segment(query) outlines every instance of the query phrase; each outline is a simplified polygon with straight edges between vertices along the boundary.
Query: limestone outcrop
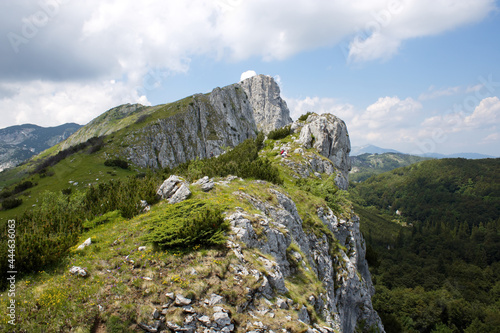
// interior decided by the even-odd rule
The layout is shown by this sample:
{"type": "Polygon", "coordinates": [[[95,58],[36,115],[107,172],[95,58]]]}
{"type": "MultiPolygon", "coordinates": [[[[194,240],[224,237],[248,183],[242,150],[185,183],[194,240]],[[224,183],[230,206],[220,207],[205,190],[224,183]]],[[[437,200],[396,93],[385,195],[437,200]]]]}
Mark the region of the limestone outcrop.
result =
{"type": "MultiPolygon", "coordinates": [[[[304,148],[315,148],[319,154],[325,157],[331,161],[338,172],[336,182],[340,189],[347,189],[348,185],[348,174],[351,168],[351,164],[349,156],[351,147],[347,128],[344,122],[339,118],[331,114],[321,114],[323,115],[312,114],[307,119],[303,125],[297,122],[291,127],[296,131],[300,130],[300,135],[298,142],[302,144],[304,148]]],[[[310,162],[316,172],[327,172],[332,167],[320,160],[310,162]]]]}
{"type": "MultiPolygon", "coordinates": [[[[374,293],[374,288],[365,258],[365,244],[359,229],[359,218],[354,215],[348,219],[340,219],[328,208],[318,208],[317,215],[333,234],[338,244],[345,244],[346,251],[336,245],[324,233],[306,232],[294,202],[291,198],[277,190],[269,190],[278,202],[273,204],[266,201],[262,201],[241,191],[233,193],[238,197],[251,203],[261,213],[253,214],[243,211],[235,212],[227,217],[231,224],[234,235],[230,243],[237,257],[244,261],[241,247],[234,245],[239,241],[244,243],[246,248],[257,248],[263,253],[271,255],[274,261],[263,257],[259,258],[266,270],[266,278],[271,288],[258,290],[261,295],[268,298],[288,293],[284,280],[295,273],[295,266],[310,267],[323,285],[326,294],[310,295],[309,300],[317,312],[322,314],[326,322],[335,330],[341,332],[353,332],[361,321],[369,327],[377,327],[382,333],[384,330],[379,317],[372,305],[371,298],[374,293]],[[292,242],[296,244],[301,251],[290,251],[292,242]],[[260,228],[260,237],[251,221],[260,228]]],[[[307,311],[304,307],[300,310],[302,321],[309,325],[307,311]]]]}
{"type": "Polygon", "coordinates": [[[280,128],[292,123],[289,110],[285,101],[280,96],[280,90],[278,85],[271,76],[257,75],[243,81],[239,84],[245,92],[252,106],[254,119],[256,123],[258,130],[262,131],[266,134],[273,130],[280,128]]]}
{"type": "Polygon", "coordinates": [[[249,138],[253,138],[259,130],[266,132],[286,125],[292,122],[285,102],[280,98],[278,84],[270,76],[258,75],[236,84],[220,88],[216,88],[208,95],[199,94],[192,96],[187,104],[185,112],[176,113],[170,117],[159,119],[155,122],[127,135],[125,153],[131,162],[142,167],[160,168],[171,167],[198,158],[205,158],[223,153],[223,147],[233,147],[249,138]]]}

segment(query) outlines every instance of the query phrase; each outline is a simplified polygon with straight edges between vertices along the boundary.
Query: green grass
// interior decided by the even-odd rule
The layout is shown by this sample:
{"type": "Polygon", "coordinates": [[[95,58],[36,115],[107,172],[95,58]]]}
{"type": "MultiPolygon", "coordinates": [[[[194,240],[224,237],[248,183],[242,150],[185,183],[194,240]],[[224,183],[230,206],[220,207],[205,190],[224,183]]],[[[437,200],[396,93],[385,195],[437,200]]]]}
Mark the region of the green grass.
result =
{"type": "Polygon", "coordinates": [[[43,177],[37,174],[23,178],[23,180],[29,180],[38,185],[21,193],[18,197],[23,199],[23,205],[10,210],[0,211],[0,224],[9,219],[19,216],[26,210],[37,204],[38,200],[45,191],[58,192],[64,189],[71,188],[73,192],[86,190],[90,184],[95,184],[104,183],[112,179],[119,179],[131,175],[138,174],[134,169],[124,170],[126,169],[108,167],[104,165],[104,160],[103,153],[99,152],[95,154],[90,155],[85,152],[81,152],[70,156],[48,170],[55,175],[43,177]]]}

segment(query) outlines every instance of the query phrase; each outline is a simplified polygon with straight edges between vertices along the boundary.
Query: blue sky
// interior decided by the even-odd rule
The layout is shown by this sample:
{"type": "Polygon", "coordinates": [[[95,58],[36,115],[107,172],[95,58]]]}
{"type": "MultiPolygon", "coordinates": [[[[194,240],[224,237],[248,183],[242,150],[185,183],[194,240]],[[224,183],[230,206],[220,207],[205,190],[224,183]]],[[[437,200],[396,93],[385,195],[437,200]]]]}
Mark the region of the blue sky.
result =
{"type": "Polygon", "coordinates": [[[372,0],[344,1],[300,0],[250,1],[240,0],[146,1],[89,1],[83,4],[72,0],[21,1],[0,4],[0,35],[5,36],[0,42],[0,108],[2,112],[1,127],[24,123],[52,126],[67,122],[86,123],[111,107],[125,103],[162,104],[239,81],[242,73],[248,71],[275,76],[294,119],[307,111],[334,113],[347,123],[352,145],[372,144],[409,153],[444,153],[473,152],[500,156],[500,17],[497,1],[489,0],[372,0]]]}

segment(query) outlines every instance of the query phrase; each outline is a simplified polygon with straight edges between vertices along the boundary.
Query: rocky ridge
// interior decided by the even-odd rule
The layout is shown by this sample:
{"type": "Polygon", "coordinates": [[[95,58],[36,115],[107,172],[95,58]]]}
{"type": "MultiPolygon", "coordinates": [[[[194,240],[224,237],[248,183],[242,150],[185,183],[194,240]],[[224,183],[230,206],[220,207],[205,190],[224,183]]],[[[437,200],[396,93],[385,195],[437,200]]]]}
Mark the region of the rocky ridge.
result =
{"type": "Polygon", "coordinates": [[[129,161],[139,166],[157,168],[173,167],[181,163],[198,158],[207,158],[212,154],[217,155],[223,153],[225,147],[233,147],[249,138],[253,138],[260,129],[265,133],[284,126],[292,122],[286,102],[281,99],[277,83],[270,76],[258,75],[235,84],[221,88],[216,88],[208,95],[195,94],[187,104],[185,112],[175,114],[171,117],[160,119],[128,135],[124,143],[129,146],[123,151],[129,161]]]}
{"type": "MultiPolygon", "coordinates": [[[[351,213],[343,217],[338,217],[327,207],[317,207],[316,217],[329,229],[333,238],[326,233],[312,230],[304,224],[293,199],[281,188],[262,181],[248,181],[232,176],[222,179],[209,179],[205,177],[191,184],[176,176],[172,176],[159,187],[158,193],[169,202],[187,187],[190,191],[203,190],[203,184],[211,183],[211,191],[219,192],[239,188],[231,195],[246,208],[237,206],[225,212],[226,219],[231,225],[227,246],[234,256],[230,261],[227,272],[220,284],[227,285],[236,284],[246,288],[246,294],[236,296],[237,300],[230,301],[227,295],[210,294],[208,298],[190,299],[169,290],[165,295],[167,302],[153,311],[150,322],[141,323],[139,327],[148,332],[167,332],[166,328],[175,332],[286,332],[295,331],[292,326],[308,332],[353,332],[362,325],[384,331],[378,314],[374,310],[370,300],[374,290],[365,258],[365,244],[359,229],[359,218],[351,213]],[[255,184],[267,199],[246,191],[249,184],[255,184]],[[309,276],[309,283],[297,289],[296,278],[305,275],[309,276]],[[183,312],[183,322],[169,320],[173,313],[183,312]],[[295,300],[297,291],[306,302],[295,300]],[[288,328],[283,328],[281,319],[289,322],[288,328]],[[232,319],[235,313],[239,313],[237,322],[232,319]]],[[[201,274],[194,267],[189,274],[201,274]]],[[[226,253],[225,258],[232,257],[226,253]]]]}

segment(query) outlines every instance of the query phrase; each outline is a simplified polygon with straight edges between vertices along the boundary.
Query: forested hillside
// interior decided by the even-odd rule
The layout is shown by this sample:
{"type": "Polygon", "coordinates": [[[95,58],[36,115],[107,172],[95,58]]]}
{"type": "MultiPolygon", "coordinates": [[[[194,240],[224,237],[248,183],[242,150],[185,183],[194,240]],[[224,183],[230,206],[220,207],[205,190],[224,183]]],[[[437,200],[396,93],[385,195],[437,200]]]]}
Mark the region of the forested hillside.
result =
{"type": "Polygon", "coordinates": [[[387,152],[389,153],[377,154],[372,154],[366,153],[359,156],[350,156],[352,168],[350,173],[349,180],[352,183],[357,182],[361,182],[369,178],[370,176],[383,173],[400,167],[404,167],[424,160],[428,160],[432,158],[399,153],[387,152]]]}
{"type": "Polygon", "coordinates": [[[361,226],[368,243],[367,258],[370,264],[376,289],[374,305],[383,320],[386,332],[500,332],[500,159],[469,160],[461,159],[445,159],[426,161],[378,175],[352,187],[351,194],[356,204],[355,210],[361,217],[361,226]]]}

